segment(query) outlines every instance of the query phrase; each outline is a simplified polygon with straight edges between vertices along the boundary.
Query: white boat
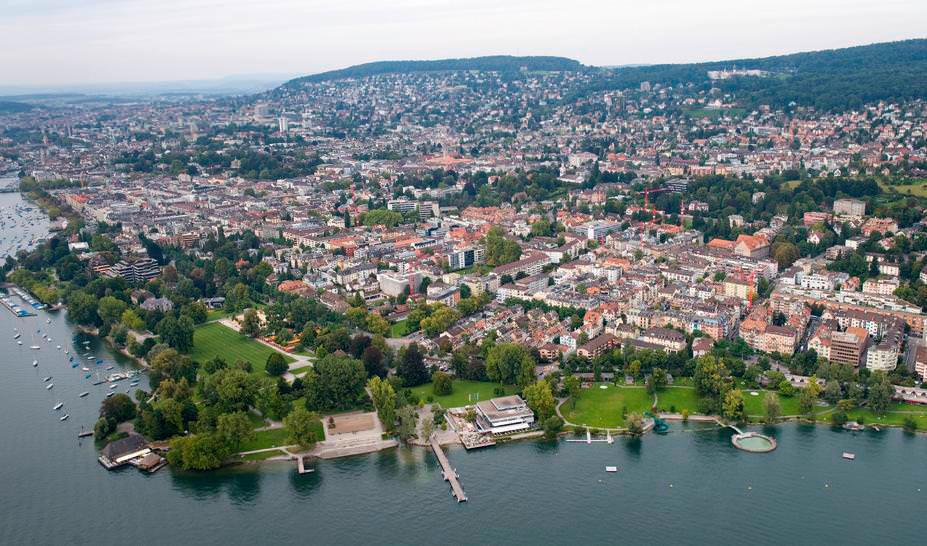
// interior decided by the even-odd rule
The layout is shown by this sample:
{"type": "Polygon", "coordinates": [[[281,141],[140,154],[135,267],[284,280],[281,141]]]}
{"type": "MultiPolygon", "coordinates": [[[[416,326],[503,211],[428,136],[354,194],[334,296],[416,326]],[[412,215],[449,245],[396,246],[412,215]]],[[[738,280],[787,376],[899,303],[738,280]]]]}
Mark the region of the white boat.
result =
{"type": "Polygon", "coordinates": [[[60,421],[64,421],[68,419],[69,418],[69,414],[66,414],[59,419],[60,421]]]}
{"type": "Polygon", "coordinates": [[[843,458],[847,460],[855,460],[855,454],[850,452],[843,452],[842,457],[843,458]]]}
{"type": "Polygon", "coordinates": [[[54,407],[53,409],[56,411],[60,410],[63,406],[63,402],[58,402],[54,407]]]}
{"type": "Polygon", "coordinates": [[[41,347],[37,345],[33,345],[29,347],[31,348],[29,349],[36,350],[40,350],[41,347]]]}
{"type": "Polygon", "coordinates": [[[22,341],[17,341],[18,345],[22,345],[22,341]]]}
{"type": "Polygon", "coordinates": [[[106,396],[106,398],[108,398],[112,397],[115,393],[113,392],[109,392],[106,396]]]}
{"type": "Polygon", "coordinates": [[[86,367],[82,367],[82,370],[86,372],[89,372],[90,370],[90,368],[86,367]]]}
{"type": "Polygon", "coordinates": [[[48,376],[46,377],[45,377],[43,381],[46,382],[50,381],[52,378],[52,376],[48,376]]]}
{"type": "Polygon", "coordinates": [[[49,390],[53,388],[55,384],[51,383],[45,387],[47,388],[45,389],[49,390]]]}
{"type": "Polygon", "coordinates": [[[14,335],[14,339],[18,339],[20,338],[22,334],[21,333],[17,333],[14,335]]]}
{"type": "Polygon", "coordinates": [[[50,319],[48,319],[47,318],[46,323],[49,324],[51,323],[50,319]]]}
{"type": "Polygon", "coordinates": [[[115,389],[119,386],[116,384],[111,384],[110,386],[109,384],[109,389],[115,389]]]}
{"type": "Polygon", "coordinates": [[[85,397],[89,395],[89,392],[86,391],[79,394],[80,399],[81,398],[85,397]]]}
{"type": "Polygon", "coordinates": [[[37,359],[36,361],[35,359],[32,363],[33,368],[34,367],[37,367],[38,363],[37,359]]]}
{"type": "Polygon", "coordinates": [[[57,350],[61,350],[62,346],[61,348],[61,345],[57,345],[57,350]]]}
{"type": "Polygon", "coordinates": [[[606,472],[613,473],[618,471],[618,467],[616,466],[606,466],[605,468],[606,472]]]}

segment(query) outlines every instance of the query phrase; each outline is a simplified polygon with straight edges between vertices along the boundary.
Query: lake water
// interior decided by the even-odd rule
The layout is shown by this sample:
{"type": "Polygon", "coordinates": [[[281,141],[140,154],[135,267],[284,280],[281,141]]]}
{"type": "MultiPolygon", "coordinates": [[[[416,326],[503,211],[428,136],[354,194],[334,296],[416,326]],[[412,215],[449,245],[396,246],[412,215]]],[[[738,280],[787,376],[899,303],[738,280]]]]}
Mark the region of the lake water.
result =
{"type": "MultiPolygon", "coordinates": [[[[19,193],[0,193],[0,260],[4,259],[9,255],[15,256],[20,250],[29,250],[35,246],[38,239],[45,237],[48,233],[49,221],[47,215],[35,205],[24,200],[19,193]]],[[[13,175],[0,175],[0,188],[18,184],[18,179],[13,175]]]]}
{"type": "MultiPolygon", "coordinates": [[[[0,544],[122,544],[139,541],[169,544],[363,543],[410,544],[560,544],[564,543],[689,544],[823,544],[924,543],[921,521],[927,502],[927,438],[895,431],[854,433],[790,424],[761,429],[777,438],[779,448],[770,454],[752,454],[737,450],[730,444],[730,432],[707,427],[673,425],[670,434],[591,445],[562,442],[521,442],[473,452],[448,450],[470,502],[454,503],[433,454],[422,449],[406,449],[319,463],[314,474],[299,476],[291,462],[240,467],[204,474],[179,472],[169,468],[149,476],[130,467],[109,473],[97,463],[94,442],[76,439],[81,426],[91,427],[108,386],[91,386],[80,369],[72,369],[63,350],[85,354],[82,341],[59,311],[20,320],[0,307],[0,544]],[[13,340],[14,327],[24,331],[22,347],[13,340]],[[843,450],[857,453],[856,461],[841,460],[843,450]],[[43,377],[53,375],[54,389],[46,391],[43,377]],[[52,337],[52,343],[41,340],[38,328],[52,337]],[[618,473],[605,473],[606,464],[620,467],[618,473]],[[57,401],[66,403],[60,413],[51,410],[57,401]],[[57,419],[65,411],[72,417],[64,423],[57,419]],[[34,339],[43,349],[28,350],[34,339]]],[[[94,339],[88,350],[118,369],[126,366],[94,339]]]]}

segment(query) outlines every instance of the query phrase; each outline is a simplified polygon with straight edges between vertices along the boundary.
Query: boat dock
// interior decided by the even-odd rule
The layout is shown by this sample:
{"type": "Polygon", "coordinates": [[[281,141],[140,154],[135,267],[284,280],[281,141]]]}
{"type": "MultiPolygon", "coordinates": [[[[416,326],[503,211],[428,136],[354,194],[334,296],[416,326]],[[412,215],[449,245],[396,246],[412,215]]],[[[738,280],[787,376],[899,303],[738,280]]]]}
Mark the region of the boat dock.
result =
{"type": "Polygon", "coordinates": [[[24,309],[14,302],[10,296],[4,296],[0,298],[0,303],[10,311],[16,316],[21,318],[24,317],[35,316],[35,313],[30,312],[24,309]]]}
{"type": "Polygon", "coordinates": [[[459,482],[459,477],[456,471],[451,466],[440,444],[433,438],[431,441],[431,446],[442,468],[442,473],[445,481],[449,481],[452,492],[458,503],[468,501],[467,497],[462,487],[459,482]]]}

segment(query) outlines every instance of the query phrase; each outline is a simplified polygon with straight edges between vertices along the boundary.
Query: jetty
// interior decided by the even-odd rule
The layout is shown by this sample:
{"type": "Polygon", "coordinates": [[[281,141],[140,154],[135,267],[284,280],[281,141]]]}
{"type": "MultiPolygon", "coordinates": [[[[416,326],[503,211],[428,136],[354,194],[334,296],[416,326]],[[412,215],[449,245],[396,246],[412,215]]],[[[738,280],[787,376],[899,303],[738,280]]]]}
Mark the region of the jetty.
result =
{"type": "Polygon", "coordinates": [[[295,456],[297,463],[297,470],[300,475],[314,472],[314,469],[307,469],[305,466],[304,455],[297,455],[295,456]]]}
{"type": "Polygon", "coordinates": [[[451,466],[442,448],[436,439],[432,438],[430,444],[442,468],[444,480],[449,482],[451,487],[452,493],[458,503],[468,501],[467,497],[462,487],[459,482],[459,477],[456,471],[451,466]]]}

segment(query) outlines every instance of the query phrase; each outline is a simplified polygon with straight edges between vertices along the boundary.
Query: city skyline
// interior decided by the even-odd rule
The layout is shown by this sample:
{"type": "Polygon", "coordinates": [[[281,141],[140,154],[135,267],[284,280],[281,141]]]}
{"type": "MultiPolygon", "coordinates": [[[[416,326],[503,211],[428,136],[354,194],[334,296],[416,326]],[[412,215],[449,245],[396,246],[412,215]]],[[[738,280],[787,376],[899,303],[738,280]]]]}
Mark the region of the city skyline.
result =
{"type": "Polygon", "coordinates": [[[921,37],[927,18],[927,5],[909,0],[896,0],[882,3],[821,1],[810,3],[788,0],[775,6],[753,6],[726,0],[716,0],[695,4],[670,0],[648,7],[622,1],[605,6],[583,0],[571,4],[569,11],[550,1],[495,3],[479,0],[461,8],[448,1],[403,0],[385,7],[367,0],[347,6],[285,0],[272,0],[255,9],[254,4],[238,2],[216,5],[211,1],[81,0],[76,2],[4,0],[2,9],[7,16],[0,24],[0,48],[17,53],[0,59],[5,86],[56,87],[92,84],[216,79],[243,74],[303,75],[378,60],[453,58],[498,54],[566,56],[588,65],[681,63],[756,57],[921,37]]]}

